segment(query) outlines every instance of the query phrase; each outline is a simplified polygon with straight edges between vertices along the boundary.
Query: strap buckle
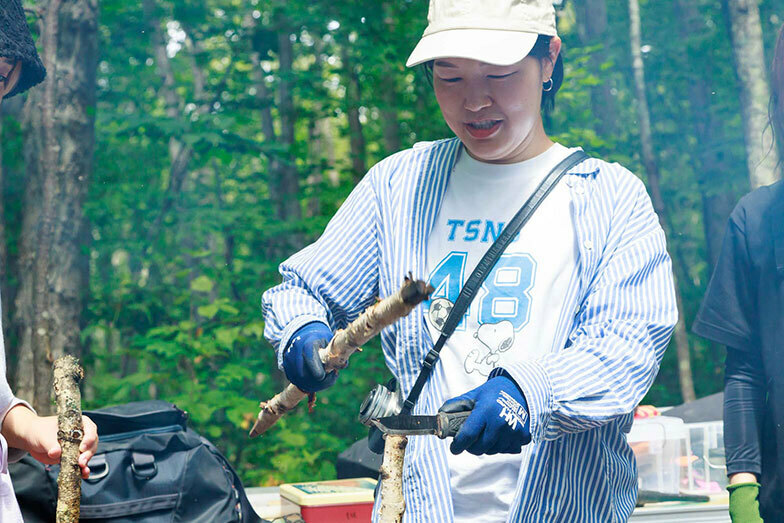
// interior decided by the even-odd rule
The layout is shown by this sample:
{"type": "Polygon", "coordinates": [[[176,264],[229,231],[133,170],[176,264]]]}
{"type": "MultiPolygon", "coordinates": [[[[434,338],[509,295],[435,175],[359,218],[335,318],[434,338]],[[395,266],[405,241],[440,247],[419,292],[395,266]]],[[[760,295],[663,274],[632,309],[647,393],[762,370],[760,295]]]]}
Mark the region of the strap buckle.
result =
{"type": "Polygon", "coordinates": [[[132,458],[131,469],[134,475],[135,476],[140,479],[150,479],[156,475],[158,470],[154,455],[137,452],[132,452],[132,458]]]}
{"type": "Polygon", "coordinates": [[[428,370],[432,370],[438,360],[440,355],[439,351],[437,351],[431,348],[425,357],[423,361],[422,366],[427,368],[428,370]]]}

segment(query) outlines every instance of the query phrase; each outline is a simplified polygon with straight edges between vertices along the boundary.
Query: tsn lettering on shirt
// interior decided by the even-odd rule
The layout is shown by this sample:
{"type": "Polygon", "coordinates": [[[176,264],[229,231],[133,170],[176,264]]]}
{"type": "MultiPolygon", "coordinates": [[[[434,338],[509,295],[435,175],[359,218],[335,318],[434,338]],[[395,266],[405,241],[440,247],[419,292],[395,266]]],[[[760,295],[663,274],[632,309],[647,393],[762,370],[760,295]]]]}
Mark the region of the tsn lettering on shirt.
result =
{"type": "MultiPolygon", "coordinates": [[[[447,241],[455,241],[457,236],[459,240],[467,242],[479,241],[483,243],[491,243],[495,241],[501,233],[506,223],[502,221],[485,220],[477,219],[467,221],[460,219],[446,219],[446,227],[449,232],[447,241]]],[[[514,237],[513,242],[519,239],[520,233],[518,232],[514,237]]]]}

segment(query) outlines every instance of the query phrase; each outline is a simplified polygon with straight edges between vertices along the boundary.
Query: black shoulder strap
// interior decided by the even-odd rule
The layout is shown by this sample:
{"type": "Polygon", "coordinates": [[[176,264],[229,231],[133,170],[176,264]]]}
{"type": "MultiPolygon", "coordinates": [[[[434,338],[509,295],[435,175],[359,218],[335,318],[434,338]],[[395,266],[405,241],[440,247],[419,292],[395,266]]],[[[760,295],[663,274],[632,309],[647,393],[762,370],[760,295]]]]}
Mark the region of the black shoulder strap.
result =
{"type": "Polygon", "coordinates": [[[571,168],[588,158],[587,154],[580,150],[571,154],[554,167],[504,229],[479,262],[465,283],[444,324],[439,338],[425,357],[418,377],[401,409],[401,414],[410,414],[424,386],[428,379],[446,341],[456,328],[479,288],[506,248],[529,219],[544,199],[571,168]]]}

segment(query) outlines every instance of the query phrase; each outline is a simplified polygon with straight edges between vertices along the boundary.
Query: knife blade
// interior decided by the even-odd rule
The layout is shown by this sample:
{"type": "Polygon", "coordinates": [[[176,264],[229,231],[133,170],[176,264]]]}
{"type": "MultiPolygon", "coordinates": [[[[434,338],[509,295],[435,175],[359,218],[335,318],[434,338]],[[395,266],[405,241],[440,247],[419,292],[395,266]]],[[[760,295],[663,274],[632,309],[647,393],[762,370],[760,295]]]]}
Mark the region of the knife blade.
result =
{"type": "Polygon", "coordinates": [[[472,411],[469,410],[451,413],[440,412],[436,415],[400,415],[384,417],[370,421],[385,434],[410,435],[435,435],[442,439],[456,435],[472,411]]]}

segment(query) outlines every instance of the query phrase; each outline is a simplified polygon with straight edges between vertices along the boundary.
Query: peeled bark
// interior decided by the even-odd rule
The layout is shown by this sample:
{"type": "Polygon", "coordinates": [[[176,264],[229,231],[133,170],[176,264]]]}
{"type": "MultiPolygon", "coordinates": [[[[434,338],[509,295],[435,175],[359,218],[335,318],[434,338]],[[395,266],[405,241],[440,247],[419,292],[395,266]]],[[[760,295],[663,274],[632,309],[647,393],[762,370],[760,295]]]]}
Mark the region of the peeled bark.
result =
{"type": "Polygon", "coordinates": [[[384,456],[380,471],[381,485],[381,500],[379,510],[379,522],[384,523],[402,523],[403,516],[405,509],[402,480],[405,451],[408,441],[406,436],[387,434],[385,438],[384,456]]]}
{"type": "Polygon", "coordinates": [[[79,365],[77,359],[71,356],[64,356],[55,360],[53,373],[58,422],[58,441],[62,449],[58,479],[58,496],[56,518],[56,523],[78,523],[80,514],[81,480],[81,471],[78,461],[80,453],[79,448],[84,435],[79,384],[84,377],[83,369],[79,365]]]}
{"type": "MultiPolygon", "coordinates": [[[[341,370],[347,367],[350,356],[369,340],[399,319],[408,315],[412,310],[429,296],[434,289],[423,281],[406,278],[401,288],[394,294],[376,303],[370,307],[344,329],[338,331],[328,345],[318,352],[326,371],[341,370]]],[[[278,421],[280,417],[295,407],[299,402],[308,397],[308,393],[301,390],[290,383],[284,390],[269,401],[260,403],[261,411],[248,436],[254,437],[262,434],[278,421]]]]}
{"type": "Polygon", "coordinates": [[[732,43],[735,68],[738,79],[748,164],[750,182],[752,188],[771,184],[778,180],[780,176],[776,168],[778,161],[778,152],[775,146],[772,129],[765,129],[768,125],[768,105],[770,98],[770,91],[762,37],[758,0],[724,0],[724,5],[728,20],[732,43]]]}
{"type": "Polygon", "coordinates": [[[98,0],[50,0],[38,4],[43,17],[40,40],[43,49],[42,58],[48,72],[45,83],[31,90],[25,108],[25,160],[27,172],[19,262],[20,286],[16,301],[15,319],[19,330],[19,361],[17,376],[26,378],[18,380],[17,395],[31,401],[42,415],[50,412],[52,362],[66,352],[79,354],[81,350],[80,329],[88,278],[87,244],[89,240],[83,206],[93,165],[96,84],[98,0]]]}
{"type": "MultiPolygon", "coordinates": [[[[660,175],[653,145],[650,115],[645,87],[644,67],[641,50],[641,37],[640,16],[638,0],[629,0],[630,30],[630,37],[632,60],[633,67],[643,164],[647,175],[649,188],[653,205],[663,229],[669,238],[673,237],[660,187],[660,175]]],[[[678,313],[678,320],[675,327],[674,336],[678,359],[678,371],[682,398],[684,402],[696,399],[692,369],[691,371],[689,342],[685,325],[681,294],[676,279],[675,290],[678,313]]]]}

